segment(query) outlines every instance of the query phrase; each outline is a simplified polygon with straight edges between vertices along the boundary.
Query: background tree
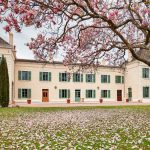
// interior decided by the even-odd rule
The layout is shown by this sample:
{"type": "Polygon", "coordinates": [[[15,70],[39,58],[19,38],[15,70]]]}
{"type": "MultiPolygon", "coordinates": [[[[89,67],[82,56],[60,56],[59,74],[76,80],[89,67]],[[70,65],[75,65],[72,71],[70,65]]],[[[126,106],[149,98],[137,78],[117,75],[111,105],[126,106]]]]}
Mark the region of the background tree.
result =
{"type": "Polygon", "coordinates": [[[102,59],[106,60],[113,65],[121,65],[125,60],[125,56],[128,49],[134,58],[150,66],[150,0],[12,0],[0,0],[1,9],[0,10],[1,22],[6,22],[7,24],[4,28],[8,33],[13,27],[18,32],[20,32],[23,26],[31,26],[33,25],[37,28],[43,29],[43,32],[36,36],[38,38],[32,38],[30,43],[27,44],[34,53],[37,58],[41,60],[52,60],[55,54],[60,53],[62,54],[64,59],[63,61],[65,65],[77,63],[81,63],[82,67],[90,64],[99,65],[102,59]]]}
{"type": "Polygon", "coordinates": [[[0,105],[3,107],[8,107],[9,103],[9,80],[8,71],[6,59],[5,59],[3,55],[0,63],[0,105]]]}

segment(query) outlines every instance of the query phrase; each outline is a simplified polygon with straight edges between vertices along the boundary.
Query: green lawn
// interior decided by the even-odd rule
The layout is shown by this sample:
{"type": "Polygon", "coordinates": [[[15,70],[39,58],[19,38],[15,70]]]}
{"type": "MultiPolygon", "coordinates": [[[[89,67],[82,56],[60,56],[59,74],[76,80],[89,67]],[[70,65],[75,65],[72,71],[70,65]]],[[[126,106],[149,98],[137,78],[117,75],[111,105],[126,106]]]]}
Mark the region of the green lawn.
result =
{"type": "Polygon", "coordinates": [[[139,150],[150,150],[150,106],[128,106],[104,107],[85,107],[53,108],[0,108],[0,149],[17,150],[27,149],[32,150],[54,150],[61,149],[68,150],[72,149],[81,150],[91,150],[95,149],[108,150],[128,150],[132,149],[139,150]]]}

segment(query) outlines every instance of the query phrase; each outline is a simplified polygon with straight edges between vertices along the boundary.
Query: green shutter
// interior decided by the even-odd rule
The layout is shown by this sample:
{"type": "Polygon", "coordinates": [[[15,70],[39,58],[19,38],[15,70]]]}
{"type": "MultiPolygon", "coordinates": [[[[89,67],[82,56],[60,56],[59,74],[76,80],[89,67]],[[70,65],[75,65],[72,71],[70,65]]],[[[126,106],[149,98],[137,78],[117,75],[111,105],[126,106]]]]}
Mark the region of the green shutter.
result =
{"type": "Polygon", "coordinates": [[[75,82],[75,73],[73,73],[73,82],[75,82]]]}
{"type": "Polygon", "coordinates": [[[39,80],[42,81],[42,77],[43,73],[41,71],[39,74],[39,80]]]}
{"type": "Polygon", "coordinates": [[[28,74],[28,80],[31,80],[31,71],[29,71],[28,74]]]}
{"type": "Polygon", "coordinates": [[[88,98],[88,90],[86,90],[86,98],[88,98]]]}
{"type": "Polygon", "coordinates": [[[18,98],[21,98],[22,96],[21,92],[23,91],[20,89],[18,89],[18,98]]]}
{"type": "Polygon", "coordinates": [[[110,83],[110,75],[108,75],[108,83],[110,83]]]}
{"type": "Polygon", "coordinates": [[[142,68],[142,76],[144,79],[145,75],[145,68],[142,68]]]}
{"type": "Polygon", "coordinates": [[[118,83],[118,76],[115,76],[115,82],[118,83]]]}
{"type": "Polygon", "coordinates": [[[81,74],[81,82],[83,82],[83,74],[81,74]]]}
{"type": "Polygon", "coordinates": [[[67,90],[67,95],[69,99],[70,97],[70,90],[67,90]]]}
{"type": "Polygon", "coordinates": [[[101,75],[101,83],[104,83],[104,77],[105,76],[101,75]]]}
{"type": "Polygon", "coordinates": [[[67,81],[70,82],[70,73],[67,73],[67,81]]]}
{"type": "Polygon", "coordinates": [[[108,98],[110,98],[110,90],[108,90],[108,98]]]}
{"type": "Polygon", "coordinates": [[[51,72],[48,72],[48,81],[51,81],[51,72]]]}
{"type": "Polygon", "coordinates": [[[124,76],[122,76],[122,83],[124,83],[124,76]]]}
{"type": "Polygon", "coordinates": [[[86,82],[88,82],[88,74],[86,74],[86,82]]]}
{"type": "Polygon", "coordinates": [[[62,75],[63,74],[59,73],[59,81],[62,81],[62,75]]]}
{"type": "Polygon", "coordinates": [[[62,90],[59,89],[59,98],[62,98],[62,90]]]}
{"type": "Polygon", "coordinates": [[[28,89],[27,92],[28,92],[27,95],[28,98],[31,98],[31,89],[28,89]]]}
{"type": "Polygon", "coordinates": [[[94,73],[93,78],[93,82],[95,82],[95,77],[96,75],[94,73]]]}
{"type": "Polygon", "coordinates": [[[97,91],[93,90],[93,98],[97,97],[96,96],[96,92],[97,91]]]}
{"type": "Polygon", "coordinates": [[[21,80],[21,71],[18,71],[18,80],[21,80]]]}

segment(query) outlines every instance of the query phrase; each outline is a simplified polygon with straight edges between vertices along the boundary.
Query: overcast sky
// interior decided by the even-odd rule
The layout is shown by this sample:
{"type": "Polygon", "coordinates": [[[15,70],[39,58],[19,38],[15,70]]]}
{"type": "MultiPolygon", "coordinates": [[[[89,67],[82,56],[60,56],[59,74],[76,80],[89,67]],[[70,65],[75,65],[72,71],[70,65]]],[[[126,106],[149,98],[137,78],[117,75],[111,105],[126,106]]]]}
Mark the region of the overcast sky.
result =
{"type": "MultiPolygon", "coordinates": [[[[28,47],[24,44],[30,41],[31,37],[36,37],[37,33],[36,29],[29,27],[31,28],[26,28],[21,31],[21,33],[17,33],[16,31],[13,32],[14,36],[14,45],[16,45],[17,54],[17,58],[33,59],[34,59],[34,57],[32,51],[28,49],[28,47]]],[[[4,25],[0,24],[0,37],[1,37],[8,42],[9,42],[9,34],[4,31],[3,28],[4,25]]]]}

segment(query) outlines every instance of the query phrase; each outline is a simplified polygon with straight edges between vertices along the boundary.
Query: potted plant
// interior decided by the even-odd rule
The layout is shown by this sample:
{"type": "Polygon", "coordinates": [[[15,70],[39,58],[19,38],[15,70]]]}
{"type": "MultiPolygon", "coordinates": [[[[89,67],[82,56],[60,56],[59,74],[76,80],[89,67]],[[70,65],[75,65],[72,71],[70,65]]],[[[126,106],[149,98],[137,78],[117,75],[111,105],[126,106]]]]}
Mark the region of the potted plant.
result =
{"type": "Polygon", "coordinates": [[[70,103],[70,99],[68,97],[67,102],[68,103],[70,103]]]}
{"type": "Polygon", "coordinates": [[[101,99],[100,97],[99,102],[102,103],[103,101],[102,97],[101,99]]]}
{"type": "Polygon", "coordinates": [[[129,99],[126,99],[126,102],[129,102],[129,99]]]}
{"type": "Polygon", "coordinates": [[[31,104],[31,99],[28,99],[27,102],[27,104],[31,104]]]}

